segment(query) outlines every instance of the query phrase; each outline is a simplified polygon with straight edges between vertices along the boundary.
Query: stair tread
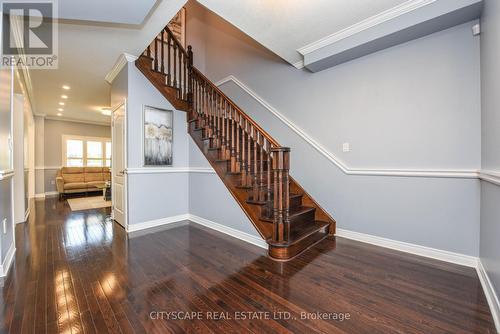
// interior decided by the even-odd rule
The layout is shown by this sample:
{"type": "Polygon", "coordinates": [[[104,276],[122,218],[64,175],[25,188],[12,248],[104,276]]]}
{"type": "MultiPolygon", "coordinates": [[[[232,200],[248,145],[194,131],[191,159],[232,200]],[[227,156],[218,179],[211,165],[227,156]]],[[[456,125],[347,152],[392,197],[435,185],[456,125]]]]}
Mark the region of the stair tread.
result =
{"type": "Polygon", "coordinates": [[[302,225],[300,229],[291,228],[290,235],[288,242],[284,243],[273,243],[272,240],[268,239],[268,243],[276,247],[289,247],[289,246],[299,242],[308,237],[324,229],[329,226],[329,222],[319,221],[315,220],[302,225]]]}

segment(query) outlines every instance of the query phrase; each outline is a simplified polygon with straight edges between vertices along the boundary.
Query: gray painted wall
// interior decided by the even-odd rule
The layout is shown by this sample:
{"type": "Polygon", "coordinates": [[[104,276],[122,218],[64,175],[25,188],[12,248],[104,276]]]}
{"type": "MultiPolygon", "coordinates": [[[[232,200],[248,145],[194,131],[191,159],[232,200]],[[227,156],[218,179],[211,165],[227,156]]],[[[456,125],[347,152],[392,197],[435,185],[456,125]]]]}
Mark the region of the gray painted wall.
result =
{"type": "MultiPolygon", "coordinates": [[[[229,75],[235,75],[284,115],[352,168],[437,169],[479,169],[481,160],[479,39],[471,35],[472,22],[367,56],[315,74],[293,68],[219,18],[198,6],[194,6],[187,28],[193,36],[200,36],[191,43],[204,48],[202,61],[195,48],[195,64],[201,63],[209,77],[215,82],[229,75]],[[342,142],[350,142],[353,152],[342,153],[342,142]]],[[[282,144],[292,147],[292,174],[337,221],[340,228],[475,256],[479,255],[479,181],[460,179],[347,176],[313,149],[287,127],[233,84],[225,84],[222,89],[282,144]]],[[[223,219],[223,212],[213,220],[223,219]]]]}
{"type": "MultiPolygon", "coordinates": [[[[127,132],[128,144],[127,157],[128,163],[127,168],[143,168],[143,152],[142,148],[143,136],[143,106],[146,105],[162,109],[174,110],[173,167],[189,167],[187,125],[185,112],[177,111],[142,74],[133,63],[129,63],[127,77],[127,121],[128,125],[127,132]]],[[[188,213],[189,207],[188,191],[189,187],[189,178],[187,173],[173,173],[151,174],[128,174],[129,211],[129,225],[188,213]]],[[[123,92],[123,75],[122,80],[117,82],[116,93],[123,92]]]]}
{"type": "MultiPolygon", "coordinates": [[[[190,173],[189,178],[189,213],[215,222],[255,236],[260,236],[252,224],[243,212],[217,174],[195,173],[190,173]]],[[[210,167],[205,157],[191,138],[189,138],[189,158],[191,167],[210,167]]]]}
{"type": "Polygon", "coordinates": [[[63,121],[47,119],[41,119],[37,118],[36,127],[38,131],[36,135],[37,141],[35,156],[37,167],[39,167],[36,173],[37,180],[36,181],[37,194],[56,191],[55,179],[58,170],[62,165],[62,135],[70,135],[111,138],[111,130],[110,126],[87,124],[75,122],[63,121]],[[44,145],[39,145],[41,140],[44,145]],[[40,169],[40,167],[45,167],[45,169],[40,169]]]}
{"type": "Polygon", "coordinates": [[[45,157],[44,156],[44,150],[45,146],[44,137],[44,131],[45,119],[37,115],[35,118],[35,194],[41,194],[45,193],[45,182],[44,169],[43,169],[45,157]]]}
{"type": "Polygon", "coordinates": [[[47,119],[46,118],[45,123],[44,139],[45,147],[51,149],[46,149],[44,153],[44,162],[45,166],[62,166],[62,135],[72,135],[94,137],[102,137],[111,138],[111,130],[110,126],[98,125],[47,119]]]}
{"type": "Polygon", "coordinates": [[[13,226],[12,199],[12,183],[14,179],[10,178],[5,180],[0,180],[0,223],[5,218],[7,218],[7,230],[5,234],[0,229],[0,255],[1,263],[3,263],[6,257],[8,250],[12,246],[13,242],[13,226]]]}
{"type": "MultiPolygon", "coordinates": [[[[5,98],[0,99],[0,170],[7,170],[12,169],[12,152],[9,148],[8,138],[12,135],[11,122],[11,112],[12,84],[12,70],[0,69],[0,95],[5,98]]],[[[4,180],[0,180],[0,260],[2,264],[13,241],[13,214],[12,209],[13,197],[12,186],[13,178],[9,178],[4,180]],[[4,234],[1,228],[1,223],[3,219],[7,219],[7,232],[4,234]]]]}
{"type": "MultiPolygon", "coordinates": [[[[500,2],[496,0],[486,0],[481,21],[482,26],[481,43],[481,54],[482,114],[482,169],[500,171],[500,66],[500,2]]],[[[498,239],[500,235],[500,187],[486,182],[481,182],[481,221],[480,258],[496,290],[498,296],[500,293],[500,243],[498,239]]]]}

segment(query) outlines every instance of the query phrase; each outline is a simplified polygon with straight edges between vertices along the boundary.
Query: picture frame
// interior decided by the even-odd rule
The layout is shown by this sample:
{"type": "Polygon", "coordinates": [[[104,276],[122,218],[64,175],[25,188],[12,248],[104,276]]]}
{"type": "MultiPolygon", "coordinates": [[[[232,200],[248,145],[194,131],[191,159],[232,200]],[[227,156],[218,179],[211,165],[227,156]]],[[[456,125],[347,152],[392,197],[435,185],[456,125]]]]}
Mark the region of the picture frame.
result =
{"type": "Polygon", "coordinates": [[[143,156],[143,167],[165,167],[173,165],[173,137],[174,133],[173,124],[173,110],[162,109],[146,105],[144,105],[143,108],[142,136],[143,156]]]}

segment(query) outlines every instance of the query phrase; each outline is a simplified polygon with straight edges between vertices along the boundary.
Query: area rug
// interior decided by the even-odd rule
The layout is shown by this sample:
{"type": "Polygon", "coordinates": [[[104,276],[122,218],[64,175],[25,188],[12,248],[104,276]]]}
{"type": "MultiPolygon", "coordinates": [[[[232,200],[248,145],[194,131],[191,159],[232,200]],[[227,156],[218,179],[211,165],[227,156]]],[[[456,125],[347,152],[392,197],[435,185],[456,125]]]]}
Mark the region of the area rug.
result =
{"type": "Polygon", "coordinates": [[[77,211],[102,208],[111,207],[111,201],[105,201],[102,196],[96,196],[94,197],[87,197],[67,199],[67,201],[72,211],[77,211]]]}

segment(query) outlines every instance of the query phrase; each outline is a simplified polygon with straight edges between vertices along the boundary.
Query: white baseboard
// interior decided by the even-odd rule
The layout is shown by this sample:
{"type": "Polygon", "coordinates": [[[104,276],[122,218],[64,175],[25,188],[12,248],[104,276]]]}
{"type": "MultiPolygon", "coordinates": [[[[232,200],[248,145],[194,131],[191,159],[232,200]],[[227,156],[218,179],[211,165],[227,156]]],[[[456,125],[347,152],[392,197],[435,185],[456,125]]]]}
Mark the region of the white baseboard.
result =
{"type": "Polygon", "coordinates": [[[179,222],[185,220],[189,220],[189,215],[187,214],[183,214],[181,215],[173,216],[154,220],[148,221],[142,223],[134,224],[128,224],[127,228],[127,232],[130,233],[139,231],[156,227],[170,224],[179,222]]]}
{"type": "Polygon", "coordinates": [[[477,271],[484,292],[494,320],[497,331],[500,333],[500,302],[493,285],[486,270],[481,261],[482,260],[478,260],[477,271]]]}
{"type": "Polygon", "coordinates": [[[236,238],[262,248],[268,249],[268,244],[261,238],[226,226],[195,215],[189,214],[189,220],[200,225],[202,225],[209,228],[236,238]]]}
{"type": "Polygon", "coordinates": [[[463,254],[446,251],[409,243],[384,238],[357,232],[337,228],[336,235],[342,237],[379,246],[417,255],[452,263],[466,266],[476,268],[479,258],[463,254]]]}
{"type": "Polygon", "coordinates": [[[28,209],[25,214],[24,221],[25,222],[27,221],[31,212],[31,208],[28,208],[28,209]]]}
{"type": "Polygon", "coordinates": [[[6,277],[12,264],[14,257],[16,249],[13,242],[10,247],[7,253],[6,257],[3,262],[0,266],[0,278],[6,277]]]}
{"type": "Polygon", "coordinates": [[[136,224],[128,224],[127,233],[131,233],[152,228],[176,223],[187,220],[192,222],[212,229],[241,240],[250,243],[259,247],[267,249],[268,247],[267,243],[260,238],[255,236],[220,224],[198,216],[190,214],[184,214],[180,215],[168,217],[136,224]]]}
{"type": "Polygon", "coordinates": [[[48,192],[36,194],[34,196],[35,200],[45,199],[47,197],[54,197],[59,195],[60,194],[56,191],[50,191],[52,192],[48,192]]]}

